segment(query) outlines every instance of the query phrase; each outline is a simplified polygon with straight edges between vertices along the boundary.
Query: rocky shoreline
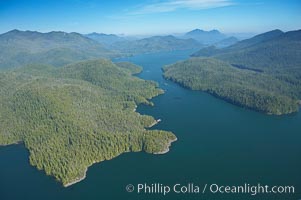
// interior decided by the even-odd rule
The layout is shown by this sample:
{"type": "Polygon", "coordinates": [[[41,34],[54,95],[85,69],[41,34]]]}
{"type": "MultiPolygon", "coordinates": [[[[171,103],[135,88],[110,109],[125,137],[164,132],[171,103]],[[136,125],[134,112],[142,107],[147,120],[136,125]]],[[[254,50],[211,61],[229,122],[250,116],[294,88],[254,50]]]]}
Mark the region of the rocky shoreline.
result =
{"type": "Polygon", "coordinates": [[[166,149],[162,151],[154,153],[155,154],[167,154],[165,153],[169,152],[170,149],[168,148],[172,145],[170,144],[178,140],[177,139],[177,138],[170,140],[167,145],[166,149]]]}
{"type": "MultiPolygon", "coordinates": [[[[89,167],[98,162],[94,161],[93,160],[92,164],[87,167],[84,172],[84,175],[81,177],[76,178],[75,180],[69,183],[65,184],[64,183],[64,187],[68,187],[81,181],[85,179],[86,178],[86,174],[88,170],[89,167]]],[[[99,162],[101,162],[100,160],[99,162]]]]}
{"type": "Polygon", "coordinates": [[[64,187],[68,187],[81,181],[85,179],[86,178],[86,174],[88,169],[88,166],[85,170],[84,175],[81,177],[80,177],[73,181],[69,183],[65,184],[64,183],[64,187]]]}
{"type": "MultiPolygon", "coordinates": [[[[95,161],[85,169],[84,174],[82,177],[79,177],[74,180],[75,181],[69,182],[71,183],[64,184],[64,187],[68,187],[81,181],[85,179],[86,178],[86,174],[88,170],[89,167],[98,162],[95,161]]],[[[178,140],[177,139],[177,138],[170,140],[167,145],[165,150],[159,152],[153,153],[158,155],[162,154],[166,154],[165,153],[169,152],[170,149],[169,149],[172,143],[178,140]]],[[[156,121],[158,121],[157,119],[156,121]]],[[[99,162],[101,162],[100,160],[99,162]]]]}

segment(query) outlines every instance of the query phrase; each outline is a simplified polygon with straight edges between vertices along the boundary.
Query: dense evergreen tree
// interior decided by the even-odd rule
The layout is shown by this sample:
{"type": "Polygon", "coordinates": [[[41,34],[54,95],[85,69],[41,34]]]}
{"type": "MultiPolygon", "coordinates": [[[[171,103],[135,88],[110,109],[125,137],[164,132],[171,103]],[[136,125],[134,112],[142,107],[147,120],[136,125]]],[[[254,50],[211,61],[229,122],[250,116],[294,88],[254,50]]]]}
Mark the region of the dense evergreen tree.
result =
{"type": "Polygon", "coordinates": [[[0,35],[0,70],[5,69],[24,66],[22,65],[26,64],[39,63],[48,64],[56,66],[62,66],[77,61],[89,59],[104,58],[114,57],[115,56],[120,55],[113,51],[107,49],[102,45],[95,41],[77,33],[69,33],[58,31],[54,31],[47,33],[42,33],[34,31],[25,31],[13,30],[0,35]]]}
{"type": "Polygon", "coordinates": [[[136,105],[141,103],[150,104],[149,99],[164,92],[157,88],[157,83],[140,79],[131,75],[141,70],[140,67],[126,63],[116,65],[107,60],[95,60],[72,64],[59,68],[42,65],[32,65],[8,72],[0,73],[0,145],[6,145],[23,141],[30,154],[30,163],[47,174],[53,176],[59,181],[66,185],[83,177],[88,166],[94,163],[113,158],[124,152],[145,151],[149,153],[155,153],[164,151],[175,137],[171,132],[147,129],[155,120],[150,116],[141,115],[134,111],[136,105]]]}
{"type": "Polygon", "coordinates": [[[168,66],[164,67],[164,74],[165,78],[172,80],[184,86],[194,90],[201,90],[222,98],[232,103],[267,113],[280,115],[298,111],[298,101],[301,97],[301,85],[281,80],[274,76],[264,73],[237,68],[225,62],[210,58],[193,58],[168,66]]]}
{"type": "Polygon", "coordinates": [[[175,64],[169,67],[165,68],[165,77],[192,89],[206,91],[212,94],[235,104],[272,114],[285,114],[298,111],[301,97],[301,30],[291,31],[285,33],[279,30],[275,30],[261,34],[249,39],[241,41],[231,46],[220,49],[211,46],[200,50],[192,55],[194,57],[200,57],[175,64]]]}

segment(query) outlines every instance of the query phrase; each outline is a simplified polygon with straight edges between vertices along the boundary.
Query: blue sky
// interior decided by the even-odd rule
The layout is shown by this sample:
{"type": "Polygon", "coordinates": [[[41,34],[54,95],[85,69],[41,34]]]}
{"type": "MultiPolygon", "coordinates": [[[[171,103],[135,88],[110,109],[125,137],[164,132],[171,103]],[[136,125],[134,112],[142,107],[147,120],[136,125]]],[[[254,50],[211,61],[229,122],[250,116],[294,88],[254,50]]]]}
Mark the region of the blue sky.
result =
{"type": "Polygon", "coordinates": [[[188,31],[197,28],[206,30],[217,29],[223,32],[228,33],[245,32],[258,33],[278,28],[286,31],[290,30],[301,29],[301,0],[118,0],[38,0],[0,0],[0,33],[6,32],[13,29],[28,30],[34,30],[44,32],[48,32],[54,30],[59,30],[69,32],[78,32],[82,33],[97,32],[133,35],[143,35],[160,34],[179,33],[188,31]]]}

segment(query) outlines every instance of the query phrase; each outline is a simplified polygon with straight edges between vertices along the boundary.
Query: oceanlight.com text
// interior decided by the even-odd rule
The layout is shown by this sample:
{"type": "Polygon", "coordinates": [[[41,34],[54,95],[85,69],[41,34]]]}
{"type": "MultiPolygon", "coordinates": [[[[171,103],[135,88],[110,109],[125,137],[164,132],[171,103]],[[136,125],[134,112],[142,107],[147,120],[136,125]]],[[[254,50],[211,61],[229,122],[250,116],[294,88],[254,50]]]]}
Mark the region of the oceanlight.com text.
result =
{"type": "Polygon", "coordinates": [[[260,194],[295,194],[295,187],[287,185],[277,185],[271,186],[263,184],[257,183],[259,184],[250,184],[246,183],[239,185],[222,185],[214,183],[212,184],[201,184],[191,183],[183,184],[177,183],[172,185],[168,185],[160,183],[141,183],[134,185],[129,183],[126,187],[126,192],[133,192],[139,194],[154,194],[167,195],[171,193],[180,194],[204,194],[208,193],[215,194],[248,194],[252,196],[260,194]]]}

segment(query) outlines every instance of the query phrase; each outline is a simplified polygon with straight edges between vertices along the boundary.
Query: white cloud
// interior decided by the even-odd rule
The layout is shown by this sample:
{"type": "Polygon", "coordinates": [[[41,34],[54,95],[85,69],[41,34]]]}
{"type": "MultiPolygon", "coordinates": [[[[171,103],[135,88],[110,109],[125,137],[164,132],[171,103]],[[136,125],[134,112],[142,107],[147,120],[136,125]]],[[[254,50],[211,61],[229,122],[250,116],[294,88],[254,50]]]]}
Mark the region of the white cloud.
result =
{"type": "Polygon", "coordinates": [[[130,14],[135,15],[143,14],[158,13],[170,12],[175,11],[181,9],[198,10],[209,9],[213,8],[229,6],[235,4],[230,0],[170,0],[166,1],[162,1],[158,3],[156,3],[145,5],[140,7],[136,10],[132,12],[130,12],[130,14]]]}

